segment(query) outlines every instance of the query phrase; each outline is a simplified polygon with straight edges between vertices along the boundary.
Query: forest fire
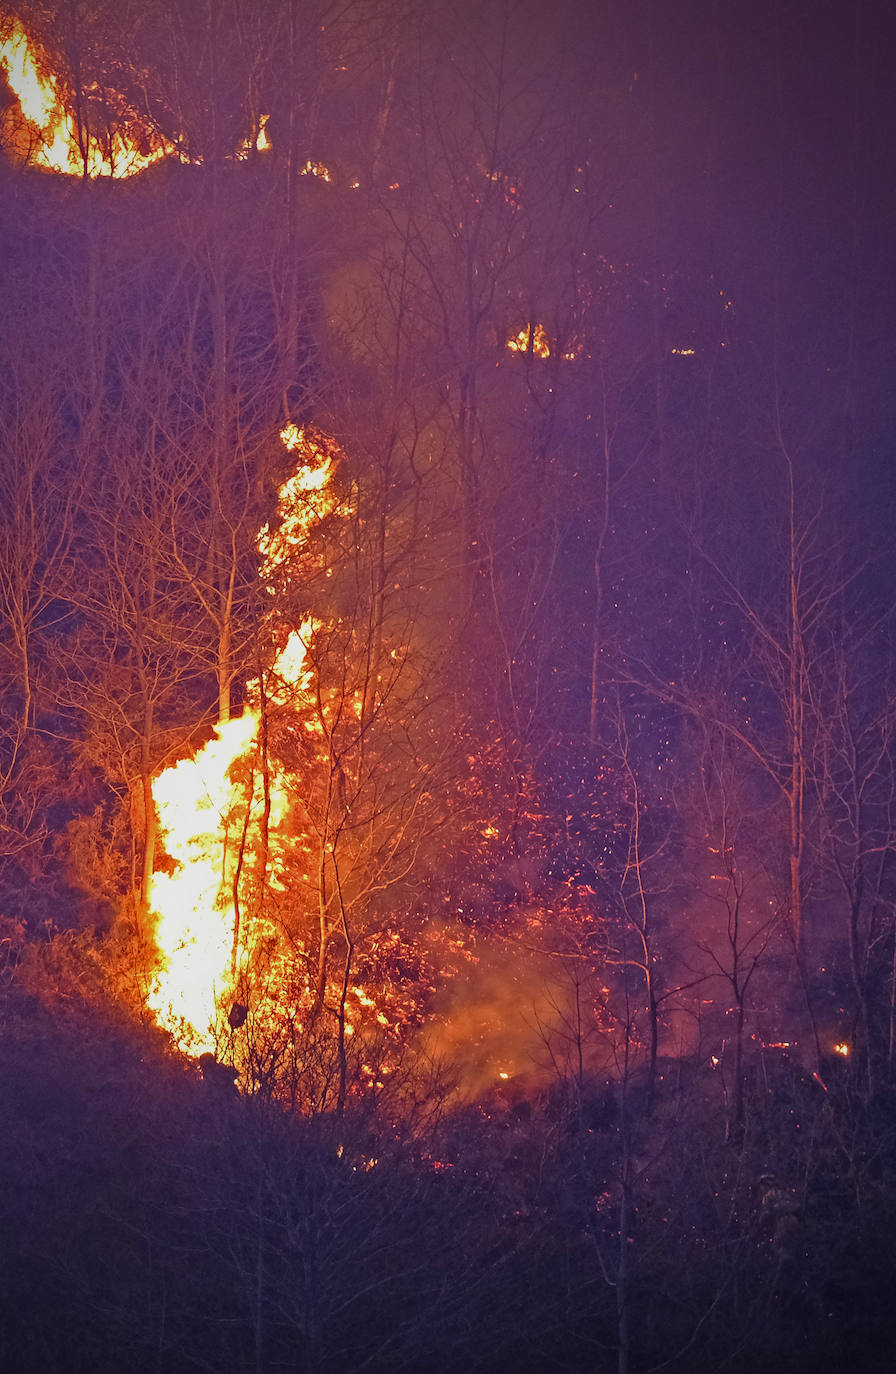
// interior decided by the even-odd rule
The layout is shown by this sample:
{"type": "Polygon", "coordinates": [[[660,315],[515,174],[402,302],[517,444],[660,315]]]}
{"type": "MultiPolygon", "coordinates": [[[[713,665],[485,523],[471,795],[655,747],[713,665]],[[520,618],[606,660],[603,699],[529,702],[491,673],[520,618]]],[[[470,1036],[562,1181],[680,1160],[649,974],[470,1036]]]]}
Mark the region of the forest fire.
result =
{"type": "Polygon", "coordinates": [[[228,895],[228,871],[234,861],[227,842],[228,823],[240,798],[237,786],[230,777],[232,765],[253,746],[258,728],[258,715],[248,710],[243,716],[218,726],[215,737],[192,759],[185,759],[164,771],[154,782],[153,792],[165,847],[177,866],[175,872],[153,874],[152,900],[157,919],[155,934],[160,960],[147,1001],[162,1025],[176,1033],[186,1047],[213,1051],[218,1007],[232,983],[233,907],[228,895]]]}
{"type": "Polygon", "coordinates": [[[507,339],[506,346],[512,353],[527,354],[543,361],[557,355],[565,362],[574,362],[582,356],[583,348],[581,340],[574,339],[565,347],[560,347],[556,340],[552,341],[543,324],[537,323],[525,326],[507,339]]]}
{"type": "Polygon", "coordinates": [[[787,5],[302,4],[295,0],[11,0],[0,12],[0,1072],[4,1171],[0,1232],[14,1261],[0,1294],[1,1374],[448,1370],[618,1374],[883,1369],[892,1365],[896,1130],[896,603],[893,586],[892,376],[889,6],[787,5]]]}
{"type": "Polygon", "coordinates": [[[89,111],[90,103],[102,96],[103,112],[96,122],[101,131],[98,135],[83,116],[80,126],[66,108],[58,80],[48,72],[48,60],[17,19],[8,37],[0,43],[0,62],[10,89],[17,101],[21,117],[17,123],[8,111],[5,122],[13,127],[4,140],[24,160],[60,174],[129,178],[173,152],[172,147],[146,127],[145,123],[120,95],[115,101],[116,114],[127,116],[111,128],[108,117],[111,93],[89,86],[84,89],[84,108],[89,111]],[[140,142],[134,139],[124,126],[142,125],[140,142]]]}
{"type": "Polygon", "coordinates": [[[63,126],[64,116],[55,80],[50,76],[42,77],[39,73],[28,37],[20,23],[16,22],[11,35],[0,47],[0,60],[4,68],[8,84],[18,100],[22,115],[40,134],[42,142],[38,156],[43,165],[64,171],[70,171],[71,143],[63,126]]]}
{"type": "Polygon", "coordinates": [[[507,347],[511,352],[524,353],[530,353],[537,358],[546,359],[551,356],[551,348],[550,341],[543,325],[537,324],[525,326],[507,340],[507,347]]]}
{"type": "MultiPolygon", "coordinates": [[[[261,768],[255,766],[262,720],[261,684],[247,683],[247,705],[241,717],[217,724],[213,738],[194,756],[165,769],[154,781],[153,790],[163,842],[176,870],[153,874],[152,893],[158,961],[147,1003],[162,1024],[189,1052],[214,1051],[224,1022],[226,1006],[252,957],[253,930],[240,920],[240,883],[250,870],[245,858],[259,846],[261,829],[264,825],[268,864],[266,881],[276,887],[279,880],[276,831],[288,808],[287,796],[274,767],[263,786],[261,768]]],[[[280,433],[284,447],[304,460],[280,489],[277,531],[264,527],[256,541],[262,558],[261,574],[265,583],[289,573],[289,556],[301,553],[310,526],[332,511],[336,500],[326,489],[332,475],[335,446],[291,424],[280,433]]],[[[264,695],[272,700],[292,699],[310,686],[305,651],[318,623],[309,618],[289,634],[265,678],[264,695]]]]}
{"type": "Polygon", "coordinates": [[[308,158],[301,169],[301,174],[313,177],[328,182],[332,182],[332,174],[329,168],[325,164],[308,158]]]}

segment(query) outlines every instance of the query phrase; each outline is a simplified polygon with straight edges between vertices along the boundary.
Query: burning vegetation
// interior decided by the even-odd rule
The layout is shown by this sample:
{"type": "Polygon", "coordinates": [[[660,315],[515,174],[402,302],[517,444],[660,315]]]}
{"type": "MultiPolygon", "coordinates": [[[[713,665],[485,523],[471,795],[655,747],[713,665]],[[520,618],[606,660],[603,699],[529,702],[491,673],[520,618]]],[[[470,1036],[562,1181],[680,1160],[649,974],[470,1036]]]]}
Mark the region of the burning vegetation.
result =
{"type": "MultiPolygon", "coordinates": [[[[224,1056],[246,1092],[271,1085],[304,1036],[332,1045],[338,1110],[345,1109],[353,1055],[361,1092],[416,1051],[453,1059],[466,1099],[496,1082],[645,1070],[653,1096],[661,1054],[677,1047],[742,1076],[749,1043],[799,1045],[819,1073],[823,1038],[814,1018],[791,1031],[774,1005],[774,972],[795,940],[797,981],[811,976],[803,943],[804,839],[793,828],[814,807],[827,861],[842,875],[866,861],[845,787],[850,701],[822,725],[787,727],[810,709],[779,663],[812,656],[813,608],[824,591],[794,579],[787,636],[738,591],[747,624],[764,626],[756,664],[781,706],[782,738],[768,748],[756,735],[748,687],[735,714],[642,667],[624,646],[625,579],[609,582],[608,544],[626,528],[609,391],[596,422],[592,388],[609,385],[601,335],[615,311],[635,312],[640,287],[664,313],[673,290],[578,244],[575,271],[528,284],[517,274],[537,227],[548,253],[555,222],[538,222],[536,188],[547,174],[513,148],[471,148],[468,164],[427,188],[447,236],[409,258],[407,150],[398,141],[382,164],[394,90],[388,85],[371,166],[342,176],[289,142],[275,86],[262,96],[258,63],[239,102],[239,62],[217,124],[227,137],[213,148],[193,101],[177,103],[161,72],[111,54],[88,23],[81,46],[36,14],[4,20],[0,51],[6,88],[2,142],[9,160],[59,174],[125,179],[166,158],[209,180],[217,204],[227,177],[269,152],[265,175],[294,192],[300,177],[334,197],[361,185],[380,188],[393,227],[364,265],[323,269],[327,342],[300,287],[297,220],[271,239],[269,303],[253,257],[201,216],[179,280],[189,300],[163,304],[153,345],[137,347],[110,294],[92,406],[107,422],[102,442],[79,420],[84,489],[54,505],[49,529],[31,529],[45,587],[35,602],[4,573],[23,707],[9,732],[12,779],[36,719],[31,640],[51,605],[61,606],[63,668],[56,709],[85,722],[84,756],[108,763],[108,786],[128,803],[117,825],[129,834],[135,927],[151,952],[142,985],[145,1006],[184,1051],[224,1056]],[[555,454],[544,512],[532,509],[534,469],[501,475],[503,405],[470,384],[472,366],[522,400],[519,440],[544,467],[544,434],[580,426],[584,451],[555,454]],[[792,862],[786,883],[760,869],[754,820],[733,771],[738,747],[760,765],[790,818],[792,862]],[[408,302],[443,299],[451,271],[490,285],[447,346],[408,302]],[[329,409],[333,439],[309,419],[327,411],[314,378],[349,337],[364,400],[329,409]],[[700,875],[687,924],[697,957],[670,939],[673,852],[700,875]],[[88,561],[102,547],[100,594],[50,584],[56,564],[37,545],[88,561]],[[563,602],[555,569],[573,565],[581,511],[592,563],[583,587],[563,602]],[[585,635],[569,671],[550,622],[561,602],[585,635]],[[106,718],[94,707],[78,654],[105,655],[106,718]],[[682,763],[704,782],[672,799],[659,776],[682,763]],[[457,670],[469,643],[499,645],[483,674],[457,670]],[[551,289],[554,331],[521,307],[551,289]],[[584,452],[598,444],[601,472],[584,480],[584,452]],[[512,354],[569,368],[514,369],[512,354]],[[202,697],[211,673],[217,684],[216,720],[202,697]],[[513,267],[499,272],[489,237],[513,267]],[[454,355],[458,376],[435,384],[454,355]],[[515,172],[492,172],[498,150],[515,172]],[[498,319],[528,319],[509,335],[498,319]]],[[[849,926],[850,958],[861,1026],[832,1052],[871,1065],[873,1037],[861,956],[892,935],[876,908],[849,926]]],[[[589,196],[591,157],[576,161],[563,193],[581,209],[589,196]]],[[[55,501],[61,486],[37,454],[12,503],[42,480],[55,501]]],[[[887,758],[887,711],[872,723],[868,760],[887,758]]],[[[873,773],[874,807],[861,813],[883,834],[885,780],[873,773]]],[[[804,533],[791,524],[791,569],[804,554],[804,533]]],[[[192,39],[185,28],[169,37],[180,63],[192,39]]],[[[341,37],[330,36],[335,72],[347,72],[341,37]]],[[[707,639],[741,635],[718,617],[707,639]]],[[[726,1107],[740,1125],[740,1089],[726,1107]]]]}
{"type": "MultiPolygon", "coordinates": [[[[310,6],[176,3],[128,9],[129,36],[110,7],[78,2],[0,17],[2,176],[16,194],[0,207],[7,300],[0,340],[0,993],[0,1083],[11,1103],[6,1225],[24,1256],[23,1288],[0,1302],[24,1369],[246,1370],[593,1369],[596,1349],[616,1368],[744,1369],[739,1352],[798,1356],[808,1317],[848,1331],[857,1292],[841,1276],[869,1246],[884,1254],[896,1184],[896,756],[891,599],[817,490],[777,399],[774,441],[744,457],[762,384],[713,270],[629,261],[603,178],[627,172],[612,144],[572,137],[596,99],[576,64],[561,100],[555,70],[529,71],[491,15],[406,42],[407,16],[375,3],[320,16],[310,6]],[[27,1294],[78,1272],[50,1356],[27,1294]],[[51,1174],[48,1205],[21,1162],[35,1157],[51,1174]],[[72,1231],[52,1240],[60,1197],[72,1231]]],[[[543,16],[524,5],[506,17],[536,54],[543,16]]],[[[601,112],[609,128],[636,86],[628,71],[601,112]]]]}
{"type": "MultiPolygon", "coordinates": [[[[288,888],[296,867],[311,868],[315,862],[311,836],[297,836],[286,769],[266,748],[269,710],[288,711],[306,734],[308,748],[315,751],[334,729],[331,720],[314,712],[323,703],[309,655],[314,638],[325,626],[309,616],[296,630],[275,622],[264,631],[269,643],[283,643],[260,679],[247,683],[244,713],[217,725],[213,737],[193,755],[166,768],[153,782],[153,799],[159,814],[160,840],[174,871],[153,874],[151,904],[159,963],[147,1003],[185,1048],[211,1052],[223,1042],[229,1007],[251,1005],[253,1020],[270,1018],[276,1003],[279,1015],[298,1017],[302,1003],[284,1005],[284,988],[270,984],[271,968],[278,969],[289,954],[282,910],[290,900],[288,888]]],[[[259,533],[260,575],[272,595],[276,584],[297,575],[299,563],[307,581],[312,533],[333,516],[339,501],[328,489],[333,475],[335,444],[290,424],[279,436],[296,467],[280,489],[273,529],[267,526],[259,533]]],[[[301,874],[303,889],[310,887],[310,873],[301,874]]]]}
{"type": "Polygon", "coordinates": [[[140,96],[98,80],[89,80],[78,90],[69,89],[54,72],[52,56],[36,42],[17,17],[0,22],[0,62],[8,93],[0,113],[2,124],[2,147],[18,160],[45,170],[71,176],[129,178],[176,151],[173,145],[155,128],[138,102],[140,96]]]}

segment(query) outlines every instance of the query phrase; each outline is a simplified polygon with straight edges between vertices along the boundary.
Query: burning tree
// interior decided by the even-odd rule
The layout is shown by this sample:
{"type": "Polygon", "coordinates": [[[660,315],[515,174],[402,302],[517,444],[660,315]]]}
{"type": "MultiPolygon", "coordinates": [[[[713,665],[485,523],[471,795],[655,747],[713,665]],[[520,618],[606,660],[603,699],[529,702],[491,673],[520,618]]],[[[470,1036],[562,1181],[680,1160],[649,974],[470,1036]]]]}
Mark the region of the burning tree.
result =
{"type": "Polygon", "coordinates": [[[415,871],[429,835],[442,819],[437,786],[443,747],[413,647],[414,627],[406,605],[400,612],[385,608],[366,531],[377,527],[363,506],[363,487],[337,444],[313,430],[288,426],[281,437],[298,467],[282,487],[276,518],[259,534],[260,570],[270,601],[258,650],[259,675],[247,684],[244,715],[217,726],[214,738],[196,756],[163,773],[154,786],[167,852],[180,864],[174,874],[157,877],[153,896],[163,960],[151,1001],[168,1024],[186,1023],[187,1038],[204,1047],[219,1047],[223,1034],[255,1086],[288,1074],[322,1024],[336,1051],[335,1101],[341,1108],[347,1091],[349,1042],[363,1019],[391,1033],[415,1019],[412,940],[408,934],[404,986],[396,986],[389,969],[415,871]],[[228,1000],[243,1009],[225,1026],[228,1000]],[[209,822],[195,826],[197,806],[209,822]]]}
{"type": "Polygon", "coordinates": [[[19,15],[0,14],[0,56],[14,100],[3,116],[3,144],[18,161],[67,175],[131,177],[174,150],[147,118],[145,91],[133,63],[124,59],[114,16],[104,7],[71,6],[64,12],[48,13],[43,6],[18,5],[19,15]]]}

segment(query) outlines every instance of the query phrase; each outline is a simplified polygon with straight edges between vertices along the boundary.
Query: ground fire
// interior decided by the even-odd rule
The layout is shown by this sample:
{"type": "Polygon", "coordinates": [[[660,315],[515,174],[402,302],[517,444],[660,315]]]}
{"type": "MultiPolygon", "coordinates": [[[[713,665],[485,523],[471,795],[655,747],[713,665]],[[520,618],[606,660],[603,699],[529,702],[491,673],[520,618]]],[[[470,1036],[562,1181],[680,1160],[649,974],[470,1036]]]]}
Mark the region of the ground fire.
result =
{"type": "MultiPolygon", "coordinates": [[[[283,841],[278,832],[290,806],[283,781],[274,767],[263,788],[260,759],[261,701],[291,699],[313,690],[313,674],[306,663],[307,649],[318,625],[308,618],[298,629],[287,633],[282,648],[265,674],[264,690],[258,682],[247,684],[247,704],[241,716],[217,725],[213,738],[194,755],[161,772],[153,786],[163,844],[175,871],[154,874],[152,892],[158,962],[148,1001],[161,1022],[186,1049],[210,1051],[220,1042],[227,1013],[241,980],[248,979],[258,938],[278,943],[279,934],[255,912],[240,920],[240,885],[249,877],[264,823],[268,863],[262,880],[275,891],[282,883],[283,841]]],[[[293,474],[281,487],[274,529],[265,527],[258,536],[262,580],[267,582],[289,575],[291,556],[302,556],[309,529],[332,514],[336,501],[329,488],[337,449],[332,442],[290,424],[281,433],[282,444],[298,463],[293,474]]]]}
{"type": "Polygon", "coordinates": [[[214,1374],[719,1373],[889,1370],[896,1336],[896,626],[894,566],[891,16],[879,0],[809,6],[357,0],[0,0],[0,1193],[2,1374],[214,1374]]]}
{"type": "Polygon", "coordinates": [[[0,42],[0,63],[18,109],[7,107],[4,117],[7,133],[4,141],[20,159],[43,169],[67,175],[121,178],[134,176],[175,150],[120,93],[87,87],[79,124],[63,96],[58,78],[50,72],[47,56],[16,19],[8,36],[0,42]]]}

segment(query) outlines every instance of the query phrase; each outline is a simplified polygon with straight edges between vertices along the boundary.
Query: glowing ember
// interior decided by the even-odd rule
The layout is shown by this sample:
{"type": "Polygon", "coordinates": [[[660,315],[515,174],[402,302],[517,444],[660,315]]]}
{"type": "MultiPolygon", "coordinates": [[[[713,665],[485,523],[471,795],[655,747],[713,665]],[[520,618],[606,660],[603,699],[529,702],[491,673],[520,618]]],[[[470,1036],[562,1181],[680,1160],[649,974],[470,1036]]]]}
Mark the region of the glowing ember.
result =
{"type": "Polygon", "coordinates": [[[844,1042],[841,1042],[834,1044],[833,1048],[835,1053],[843,1057],[848,1057],[850,1053],[850,1047],[848,1043],[844,1042]]]}
{"type": "Polygon", "coordinates": [[[309,159],[301,169],[301,174],[311,176],[328,182],[332,182],[332,175],[329,169],[323,163],[309,159]]]}

